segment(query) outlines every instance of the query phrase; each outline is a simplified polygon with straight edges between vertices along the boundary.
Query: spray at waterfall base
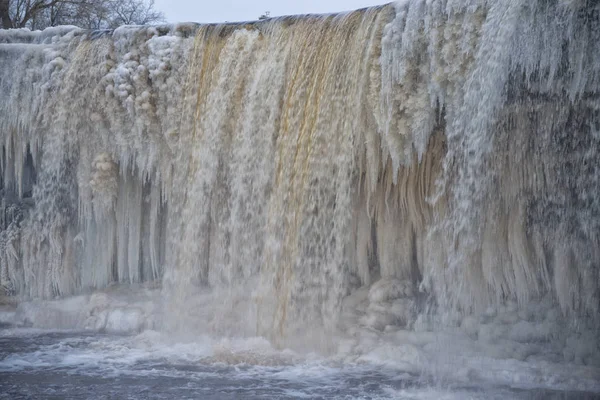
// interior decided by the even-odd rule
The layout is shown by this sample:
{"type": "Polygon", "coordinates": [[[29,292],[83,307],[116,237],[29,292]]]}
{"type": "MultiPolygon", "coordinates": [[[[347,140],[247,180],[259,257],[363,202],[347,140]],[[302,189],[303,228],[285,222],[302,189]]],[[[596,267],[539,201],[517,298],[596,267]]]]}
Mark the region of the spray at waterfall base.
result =
{"type": "Polygon", "coordinates": [[[157,329],[186,335],[265,336],[274,346],[325,352],[346,359],[396,363],[413,372],[430,371],[456,379],[487,379],[511,384],[582,388],[599,392],[600,222],[600,97],[600,5],[578,1],[458,1],[409,1],[342,14],[277,18],[255,23],[121,28],[113,32],[89,32],[63,26],[39,32],[1,31],[0,37],[0,134],[2,138],[3,229],[0,235],[0,280],[7,294],[23,299],[16,311],[3,314],[9,320],[34,326],[129,331],[157,329]],[[482,371],[474,357],[496,360],[482,371]],[[502,375],[499,370],[527,372],[502,375]]]}

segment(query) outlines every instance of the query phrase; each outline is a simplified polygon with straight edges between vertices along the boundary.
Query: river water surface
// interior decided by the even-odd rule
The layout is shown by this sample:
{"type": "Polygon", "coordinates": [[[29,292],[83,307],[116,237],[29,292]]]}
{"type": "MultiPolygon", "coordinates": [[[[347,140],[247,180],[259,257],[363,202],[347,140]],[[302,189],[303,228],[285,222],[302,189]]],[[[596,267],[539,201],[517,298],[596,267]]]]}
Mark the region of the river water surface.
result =
{"type": "Polygon", "coordinates": [[[226,399],[513,399],[593,399],[595,395],[578,392],[573,393],[533,390],[517,390],[509,388],[455,385],[365,363],[348,364],[316,356],[299,359],[291,352],[272,350],[266,341],[259,338],[221,341],[200,337],[193,341],[168,344],[160,333],[148,332],[133,336],[71,331],[53,331],[5,327],[0,330],[0,398],[7,399],[226,399]]]}

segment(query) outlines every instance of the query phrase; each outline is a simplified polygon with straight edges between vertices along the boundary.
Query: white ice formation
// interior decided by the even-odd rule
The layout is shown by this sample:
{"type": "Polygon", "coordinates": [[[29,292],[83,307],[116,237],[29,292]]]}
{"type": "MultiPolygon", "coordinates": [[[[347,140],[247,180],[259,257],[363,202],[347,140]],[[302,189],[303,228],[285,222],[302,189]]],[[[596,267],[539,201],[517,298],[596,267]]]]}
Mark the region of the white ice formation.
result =
{"type": "MultiPolygon", "coordinates": [[[[0,220],[0,281],[6,293],[24,298],[54,298],[100,290],[116,283],[135,285],[151,282],[161,287],[167,310],[163,325],[191,321],[219,332],[263,335],[283,341],[297,334],[308,338],[310,329],[351,332],[359,327],[391,334],[398,328],[426,332],[449,326],[488,344],[510,339],[512,343],[557,343],[556,361],[600,366],[598,331],[600,324],[600,3],[590,0],[413,0],[341,14],[273,18],[265,21],[231,24],[125,27],[109,32],[89,32],[66,26],[33,33],[25,30],[0,31],[0,122],[2,205],[0,220]]],[[[516,347],[509,354],[524,361],[533,355],[516,347]]]]}

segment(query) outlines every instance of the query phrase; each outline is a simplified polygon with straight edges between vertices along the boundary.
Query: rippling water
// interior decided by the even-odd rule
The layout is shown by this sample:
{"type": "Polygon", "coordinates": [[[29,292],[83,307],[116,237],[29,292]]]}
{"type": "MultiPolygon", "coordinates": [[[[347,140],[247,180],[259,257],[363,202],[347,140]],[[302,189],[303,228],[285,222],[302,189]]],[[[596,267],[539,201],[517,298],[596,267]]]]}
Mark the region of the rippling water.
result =
{"type": "Polygon", "coordinates": [[[465,387],[442,383],[369,364],[344,364],[317,356],[301,358],[291,352],[273,350],[263,339],[221,340],[200,337],[193,341],[167,344],[165,337],[155,332],[148,332],[135,336],[125,336],[73,331],[45,331],[29,329],[13,329],[6,327],[0,331],[0,399],[44,398],[65,399],[111,399],[116,398],[139,399],[299,399],[303,398],[344,399],[543,399],[551,398],[564,399],[594,398],[591,394],[548,391],[527,391],[496,387],[465,387]]]}

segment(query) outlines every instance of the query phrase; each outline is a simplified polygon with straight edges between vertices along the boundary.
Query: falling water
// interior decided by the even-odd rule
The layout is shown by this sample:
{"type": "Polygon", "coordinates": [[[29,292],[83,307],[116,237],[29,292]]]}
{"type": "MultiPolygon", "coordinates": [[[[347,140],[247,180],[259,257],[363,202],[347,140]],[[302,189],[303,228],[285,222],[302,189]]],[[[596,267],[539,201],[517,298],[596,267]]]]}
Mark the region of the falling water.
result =
{"type": "MultiPolygon", "coordinates": [[[[267,337],[279,346],[301,346],[334,353],[345,336],[360,342],[367,332],[393,333],[418,347],[413,333],[458,332],[482,343],[483,352],[496,358],[535,361],[550,351],[553,362],[600,368],[600,4],[591,0],[432,0],[412,0],[340,14],[284,17],[249,23],[120,28],[114,31],[90,32],[71,27],[50,28],[42,32],[0,31],[0,119],[2,212],[0,218],[0,282],[5,293],[23,301],[87,295],[84,324],[105,329],[112,319],[94,314],[107,300],[103,291],[118,284],[160,292],[161,303],[140,311],[145,327],[267,337]],[[554,350],[539,350],[522,350],[531,343],[545,343],[554,350]]],[[[366,353],[358,343],[352,351],[366,353]]]]}

